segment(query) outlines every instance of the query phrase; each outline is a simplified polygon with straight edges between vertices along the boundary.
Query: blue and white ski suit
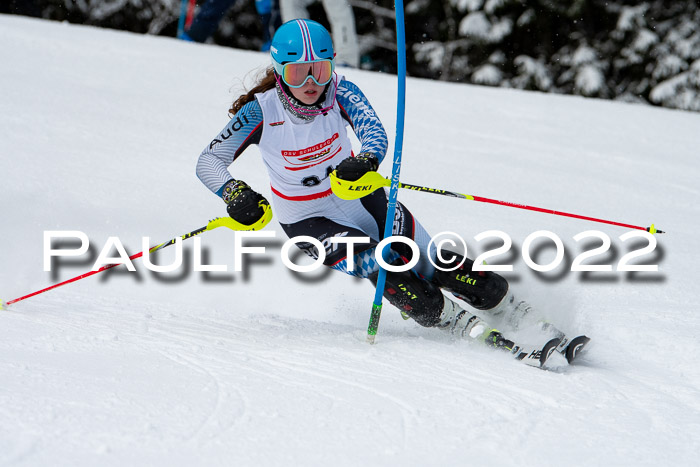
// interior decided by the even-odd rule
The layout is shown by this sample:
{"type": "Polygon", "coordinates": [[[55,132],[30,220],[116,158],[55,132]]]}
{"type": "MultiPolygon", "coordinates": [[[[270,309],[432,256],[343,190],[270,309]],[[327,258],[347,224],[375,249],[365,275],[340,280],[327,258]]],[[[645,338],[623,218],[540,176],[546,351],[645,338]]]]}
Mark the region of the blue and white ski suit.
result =
{"type": "MultiPolygon", "coordinates": [[[[288,237],[308,235],[318,239],[327,248],[324,264],[352,275],[366,277],[378,269],[374,256],[374,247],[382,239],[387,208],[386,190],[379,190],[358,200],[349,201],[338,198],[331,192],[329,175],[342,160],[353,155],[346,127],[352,128],[361,145],[360,151],[373,153],[381,161],[386,155],[388,140],[383,126],[366,97],[356,85],[342,77],[336,76],[329,86],[323,107],[333,107],[327,112],[310,120],[302,120],[285,109],[274,89],[256,95],[256,99],[244,105],[220,133],[202,152],[198,160],[196,172],[201,181],[214,193],[221,196],[224,185],[233,178],[228,168],[250,145],[257,144],[270,177],[273,211],[288,237]],[[354,270],[347,270],[347,245],[330,243],[329,239],[335,237],[371,237],[371,243],[355,245],[354,270]]],[[[421,251],[421,258],[414,270],[427,278],[431,278],[434,270],[427,257],[429,235],[402,204],[398,203],[392,234],[408,237],[417,243],[421,251]]],[[[392,259],[411,256],[409,247],[395,242],[392,246],[392,259]]],[[[298,244],[309,255],[316,257],[315,246],[298,244]]]]}

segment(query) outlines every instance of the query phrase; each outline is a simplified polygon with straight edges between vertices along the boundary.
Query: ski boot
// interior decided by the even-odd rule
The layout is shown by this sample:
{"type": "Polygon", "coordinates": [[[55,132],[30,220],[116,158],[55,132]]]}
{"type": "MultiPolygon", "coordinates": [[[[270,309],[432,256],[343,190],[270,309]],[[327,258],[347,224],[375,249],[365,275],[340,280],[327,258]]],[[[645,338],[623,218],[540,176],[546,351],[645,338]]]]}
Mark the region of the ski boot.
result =
{"type": "Polygon", "coordinates": [[[436,327],[449,331],[450,333],[459,337],[481,341],[490,346],[496,348],[504,349],[509,351],[513,349],[514,343],[506,338],[496,329],[491,328],[487,323],[477,316],[463,309],[456,303],[447,297],[444,297],[444,306],[436,327]]]}
{"type": "Polygon", "coordinates": [[[497,329],[492,329],[486,337],[485,336],[484,342],[489,345],[495,348],[503,349],[508,351],[512,351],[515,346],[514,342],[505,338],[497,329]]]}

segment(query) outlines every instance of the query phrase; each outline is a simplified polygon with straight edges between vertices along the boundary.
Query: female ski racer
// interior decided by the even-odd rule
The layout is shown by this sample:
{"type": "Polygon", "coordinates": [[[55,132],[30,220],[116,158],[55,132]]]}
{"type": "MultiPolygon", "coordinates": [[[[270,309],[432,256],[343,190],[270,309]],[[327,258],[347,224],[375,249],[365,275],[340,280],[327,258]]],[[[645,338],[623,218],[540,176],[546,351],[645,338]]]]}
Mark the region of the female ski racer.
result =
{"type": "MultiPolygon", "coordinates": [[[[375,247],[382,238],[387,210],[387,194],[383,188],[357,200],[342,200],[332,193],[329,176],[335,168],[337,178],[354,181],[369,171],[376,171],[386,154],[388,142],[384,128],[366,97],[354,83],[336,74],[333,43],[327,30],[315,21],[298,19],[283,24],[274,35],[270,50],[273,65],[251,90],[237,99],[230,109],[231,121],[200,155],[196,171],[201,181],[226,203],[228,215],[245,226],[269,221],[270,209],[268,201],[242,180],[232,177],[227,168],[251,145],[257,145],[269,174],[274,210],[282,228],[290,238],[303,235],[318,239],[326,248],[325,265],[352,275],[370,279],[376,284],[379,267],[375,259],[375,247]],[[333,237],[370,237],[370,243],[354,245],[353,267],[349,268],[347,244],[330,242],[333,237]],[[361,144],[358,154],[353,154],[346,129],[349,125],[361,144]]],[[[420,259],[412,270],[387,273],[384,298],[423,326],[442,328],[460,336],[482,341],[494,347],[511,349],[514,344],[476,315],[464,309],[442,293],[442,288],[470,305],[516,328],[525,322],[531,309],[527,303],[515,299],[506,280],[493,272],[472,272],[472,261],[455,254],[455,263],[441,263],[433,248],[428,252],[430,236],[404,205],[397,203],[392,235],[408,237],[420,247],[420,259]],[[429,257],[444,269],[465,259],[464,264],[452,272],[435,269],[429,257]]],[[[391,247],[390,262],[401,265],[411,257],[410,247],[395,241],[391,247]]],[[[316,259],[318,254],[314,245],[299,243],[298,247],[316,259]]]]}

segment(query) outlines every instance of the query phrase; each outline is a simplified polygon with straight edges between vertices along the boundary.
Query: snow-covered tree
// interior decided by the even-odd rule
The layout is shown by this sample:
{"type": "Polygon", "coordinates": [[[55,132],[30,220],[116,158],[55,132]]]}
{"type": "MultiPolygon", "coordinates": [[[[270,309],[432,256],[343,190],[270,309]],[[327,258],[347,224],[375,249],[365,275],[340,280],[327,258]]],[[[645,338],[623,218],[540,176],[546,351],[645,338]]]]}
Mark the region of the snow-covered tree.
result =
{"type": "MultiPolygon", "coordinates": [[[[640,2],[624,0],[405,0],[408,75],[451,81],[520,88],[646,103],[688,110],[700,111],[700,1],[647,0],[640,2]]],[[[0,6],[0,12],[39,14],[46,18],[117,28],[137,32],[175,36],[181,0],[10,0],[9,6],[0,6]]],[[[354,10],[364,68],[392,72],[396,69],[394,0],[349,0],[354,10]]],[[[219,44],[259,50],[261,26],[252,0],[237,0],[212,40],[219,44]]],[[[328,25],[320,0],[310,0],[308,8],[312,17],[328,25]]]]}

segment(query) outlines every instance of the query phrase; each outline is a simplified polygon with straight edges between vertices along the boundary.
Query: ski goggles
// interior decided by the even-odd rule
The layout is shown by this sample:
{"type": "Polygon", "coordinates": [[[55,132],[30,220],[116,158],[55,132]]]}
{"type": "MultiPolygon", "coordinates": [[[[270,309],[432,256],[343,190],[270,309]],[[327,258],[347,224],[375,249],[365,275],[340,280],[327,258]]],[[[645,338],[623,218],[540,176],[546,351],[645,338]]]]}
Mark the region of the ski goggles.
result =
{"type": "Polygon", "coordinates": [[[305,83],[309,77],[319,86],[324,86],[330,82],[332,78],[334,67],[334,60],[328,59],[323,59],[309,62],[292,62],[284,64],[279,74],[284,82],[291,88],[301,88],[305,83]]]}

